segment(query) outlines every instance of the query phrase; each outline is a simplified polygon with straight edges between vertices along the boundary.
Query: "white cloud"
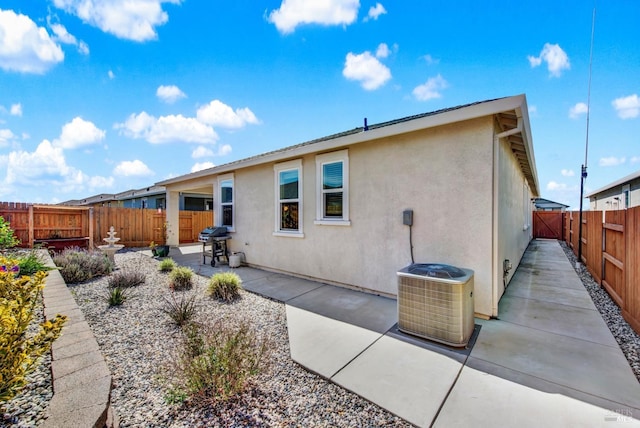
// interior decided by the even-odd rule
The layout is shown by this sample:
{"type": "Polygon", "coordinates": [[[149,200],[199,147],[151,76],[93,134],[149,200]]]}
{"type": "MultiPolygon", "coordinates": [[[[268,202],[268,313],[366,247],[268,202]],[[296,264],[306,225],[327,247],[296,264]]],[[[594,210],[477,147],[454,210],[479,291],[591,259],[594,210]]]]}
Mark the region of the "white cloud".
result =
{"type": "Polygon", "coordinates": [[[39,27],[27,16],[8,10],[0,10],[0,68],[9,71],[43,74],[51,67],[64,60],[64,54],[60,46],[51,39],[45,28],[39,27]]]}
{"type": "Polygon", "coordinates": [[[368,51],[363,52],[365,53],[359,54],[347,53],[343,72],[343,76],[348,79],[358,81],[365,90],[374,90],[382,86],[392,77],[390,70],[368,51]]]}
{"type": "Polygon", "coordinates": [[[199,108],[196,115],[198,120],[203,123],[208,125],[234,129],[241,128],[249,124],[259,124],[260,122],[252,111],[248,108],[238,108],[234,111],[231,107],[218,100],[213,100],[208,104],[199,108]]]}
{"type": "Polygon", "coordinates": [[[558,44],[545,43],[539,57],[532,56],[528,56],[528,59],[532,68],[539,66],[545,61],[551,77],[558,77],[563,73],[561,71],[570,69],[570,62],[568,56],[558,44]]]}
{"type": "Polygon", "coordinates": [[[109,69],[108,74],[109,79],[113,80],[115,77],[115,75],[113,71],[109,69]]]}
{"type": "Polygon", "coordinates": [[[569,109],[569,117],[573,119],[577,119],[580,115],[585,114],[588,112],[588,105],[582,102],[579,102],[569,109]]]}
{"type": "Polygon", "coordinates": [[[635,118],[640,115],[640,99],[637,94],[635,94],[628,96],[615,99],[612,104],[618,115],[622,119],[626,119],[635,118]]]}
{"type": "Polygon", "coordinates": [[[10,114],[14,116],[22,116],[23,110],[22,112],[22,107],[20,103],[16,103],[18,104],[12,104],[10,108],[10,114]]]}
{"type": "Polygon", "coordinates": [[[214,156],[214,152],[211,149],[204,146],[198,146],[197,148],[192,151],[192,153],[191,157],[195,159],[206,157],[210,157],[214,156]]]}
{"type": "Polygon", "coordinates": [[[611,156],[610,157],[600,158],[599,161],[599,166],[608,167],[613,166],[617,166],[625,163],[627,158],[623,157],[619,157],[611,156]]]}
{"type": "Polygon", "coordinates": [[[379,19],[377,18],[382,15],[387,13],[386,9],[384,7],[381,3],[376,3],[376,5],[371,7],[370,8],[368,12],[367,17],[364,18],[364,21],[367,21],[371,19],[375,20],[379,19]]]}
{"type": "Polygon", "coordinates": [[[7,129],[0,129],[0,147],[6,147],[16,138],[15,134],[13,134],[11,130],[7,129]]]}
{"type": "Polygon", "coordinates": [[[561,171],[561,175],[567,177],[572,177],[576,174],[575,173],[573,170],[569,169],[562,169],[561,171]]]}
{"type": "Polygon", "coordinates": [[[268,21],[274,24],[280,33],[287,34],[293,32],[298,25],[307,24],[334,25],[348,25],[352,23],[356,20],[360,4],[358,0],[282,0],[280,8],[270,12],[267,18],[268,21]]]}
{"type": "Polygon", "coordinates": [[[230,145],[226,144],[223,145],[219,147],[217,155],[220,156],[224,156],[229,154],[232,152],[232,148],[230,145]]]}
{"type": "Polygon", "coordinates": [[[547,185],[547,190],[556,190],[566,188],[566,184],[564,184],[558,183],[554,181],[550,181],[547,185]]]}
{"type": "Polygon", "coordinates": [[[6,164],[7,170],[5,180],[8,185],[31,186],[37,186],[43,188],[54,189],[61,192],[82,191],[88,186],[92,188],[99,187],[110,187],[113,183],[113,179],[98,176],[90,177],[79,170],[67,165],[62,148],[53,146],[48,140],[43,140],[38,146],[34,152],[14,151],[6,155],[0,156],[0,164],[6,164]]]}
{"type": "Polygon", "coordinates": [[[75,117],[72,121],[66,124],[62,128],[61,136],[53,142],[53,146],[65,149],[74,149],[79,147],[93,144],[101,141],[105,138],[106,132],[96,127],[92,122],[84,120],[79,117],[75,117]]]}
{"type": "Polygon", "coordinates": [[[212,168],[216,165],[211,162],[204,162],[200,163],[197,163],[193,165],[190,172],[195,172],[206,169],[211,168],[212,168]]]}
{"type": "Polygon", "coordinates": [[[89,0],[54,0],[54,6],[78,17],[85,22],[119,38],[141,42],[157,38],[156,27],[165,24],[168,20],[168,15],[162,8],[163,3],[180,4],[181,0],[103,0],[99,1],[89,0]]]}
{"type": "Polygon", "coordinates": [[[537,113],[537,106],[535,105],[530,105],[528,109],[531,116],[532,115],[536,115],[537,113]]]}
{"type": "Polygon", "coordinates": [[[162,85],[157,88],[156,95],[159,98],[163,101],[170,104],[173,103],[182,98],[186,98],[186,94],[178,87],[174,85],[170,85],[166,86],[162,85]]]}
{"type": "Polygon", "coordinates": [[[381,43],[378,47],[375,54],[377,58],[386,58],[390,55],[390,50],[387,44],[385,43],[381,43]]]}
{"type": "Polygon", "coordinates": [[[55,36],[55,40],[65,44],[76,46],[78,50],[81,54],[88,55],[89,51],[88,45],[82,41],[78,41],[75,36],[71,35],[63,25],[59,24],[50,24],[50,27],[53,32],[55,36]]]}
{"type": "Polygon", "coordinates": [[[139,115],[133,114],[123,123],[116,124],[114,128],[119,129],[121,134],[133,139],[144,139],[150,143],[155,144],[175,142],[182,142],[206,144],[215,143],[218,137],[213,128],[201,122],[194,118],[188,118],[181,115],[173,115],[163,116],[156,118],[143,111],[139,115]]]}
{"type": "Polygon", "coordinates": [[[640,156],[634,156],[630,158],[630,162],[631,164],[640,163],[640,156]]]}
{"type": "Polygon", "coordinates": [[[423,58],[427,63],[429,65],[433,65],[438,64],[440,60],[433,57],[429,54],[427,54],[423,56],[423,58]]]}
{"type": "Polygon", "coordinates": [[[445,89],[449,86],[447,81],[439,74],[437,76],[429,78],[424,84],[420,85],[413,89],[412,93],[417,100],[422,101],[427,101],[433,99],[441,98],[441,91],[445,89]]]}
{"type": "Polygon", "coordinates": [[[149,176],[154,175],[154,172],[145,164],[141,161],[136,159],[132,161],[124,161],[117,164],[112,173],[117,176],[123,176],[127,177],[134,176],[149,176]]]}

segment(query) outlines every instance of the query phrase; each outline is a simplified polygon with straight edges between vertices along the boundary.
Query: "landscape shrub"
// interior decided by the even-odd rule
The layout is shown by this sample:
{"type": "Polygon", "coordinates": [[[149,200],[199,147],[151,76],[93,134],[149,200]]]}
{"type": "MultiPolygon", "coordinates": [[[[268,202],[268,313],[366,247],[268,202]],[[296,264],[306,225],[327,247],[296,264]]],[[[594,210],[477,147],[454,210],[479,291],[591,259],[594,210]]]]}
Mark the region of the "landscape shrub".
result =
{"type": "Polygon", "coordinates": [[[195,294],[183,295],[176,297],[176,293],[172,292],[170,299],[165,297],[164,300],[164,305],[161,309],[163,313],[167,314],[176,325],[183,326],[190,322],[197,313],[196,296],[195,294]]]}
{"type": "Polygon", "coordinates": [[[170,282],[170,286],[173,290],[177,290],[190,289],[192,286],[193,269],[186,267],[180,266],[175,268],[170,272],[169,276],[170,282]]]}
{"type": "Polygon", "coordinates": [[[251,377],[257,374],[265,365],[267,351],[271,348],[265,335],[261,339],[247,321],[233,322],[229,320],[221,320],[207,327],[189,323],[183,330],[184,337],[173,362],[167,379],[168,385],[166,399],[170,402],[181,402],[189,399],[196,403],[200,402],[211,403],[227,400],[245,390],[250,383],[251,377]]]}
{"type": "MultiPolygon", "coordinates": [[[[38,309],[38,300],[44,286],[47,272],[39,272],[32,276],[22,275],[18,277],[8,268],[0,273],[0,402],[5,402],[16,396],[26,384],[26,376],[36,368],[40,357],[45,353],[49,351],[54,340],[59,337],[63,326],[67,317],[58,314],[53,320],[48,320],[40,323],[35,332],[29,327],[33,322],[35,313],[38,309]]],[[[16,261],[0,257],[0,263],[4,266],[15,266],[16,261]]]]}
{"type": "Polygon", "coordinates": [[[146,280],[146,276],[142,272],[136,271],[119,271],[112,274],[108,279],[108,288],[112,289],[119,288],[124,289],[133,287],[144,284],[146,280]]]}
{"type": "Polygon", "coordinates": [[[130,297],[129,288],[114,287],[108,289],[105,296],[105,300],[109,306],[120,306],[130,297]]]}
{"type": "Polygon", "coordinates": [[[217,299],[229,302],[234,300],[240,297],[240,290],[242,282],[241,278],[236,273],[227,271],[228,272],[220,272],[213,275],[210,280],[208,286],[208,291],[209,295],[217,299]]]}
{"type": "Polygon", "coordinates": [[[0,218],[0,250],[4,251],[5,250],[16,246],[20,244],[20,240],[16,238],[14,232],[10,227],[10,223],[6,221],[1,215],[0,218]]]}
{"type": "Polygon", "coordinates": [[[43,261],[42,257],[37,248],[26,251],[21,251],[11,255],[16,259],[20,270],[20,274],[25,275],[32,275],[40,271],[47,271],[52,269],[43,261]]]}
{"type": "Polygon", "coordinates": [[[176,266],[176,264],[173,259],[169,258],[164,258],[159,264],[159,270],[162,272],[169,272],[173,270],[176,266]]]}
{"type": "Polygon", "coordinates": [[[87,251],[79,249],[66,249],[59,254],[54,256],[53,260],[56,266],[58,266],[61,274],[67,284],[81,283],[89,280],[93,278],[109,274],[113,271],[113,265],[106,255],[100,252],[87,251]]]}

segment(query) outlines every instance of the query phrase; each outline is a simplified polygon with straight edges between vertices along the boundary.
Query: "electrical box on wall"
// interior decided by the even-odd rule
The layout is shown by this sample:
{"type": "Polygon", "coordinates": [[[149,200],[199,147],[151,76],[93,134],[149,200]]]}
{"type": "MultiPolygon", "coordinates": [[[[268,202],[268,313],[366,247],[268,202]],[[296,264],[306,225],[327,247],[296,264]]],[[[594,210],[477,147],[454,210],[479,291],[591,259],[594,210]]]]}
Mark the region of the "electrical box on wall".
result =
{"type": "Polygon", "coordinates": [[[403,224],[405,225],[412,226],[413,220],[413,210],[408,209],[403,211],[403,224]]]}

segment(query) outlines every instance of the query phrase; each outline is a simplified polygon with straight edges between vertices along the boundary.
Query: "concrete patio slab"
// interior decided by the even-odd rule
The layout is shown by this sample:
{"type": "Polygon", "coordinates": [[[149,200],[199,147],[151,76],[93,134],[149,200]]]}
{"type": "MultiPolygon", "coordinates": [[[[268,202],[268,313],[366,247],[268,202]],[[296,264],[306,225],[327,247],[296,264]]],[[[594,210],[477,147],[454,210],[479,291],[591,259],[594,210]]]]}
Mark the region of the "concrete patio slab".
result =
{"type": "Polygon", "coordinates": [[[619,413],[615,413],[615,409],[609,410],[559,394],[552,394],[535,389],[465,366],[442,409],[433,427],[498,427],[496,426],[525,428],[550,427],[584,427],[609,426],[640,427],[640,422],[632,419],[624,409],[618,409],[619,413]]]}
{"type": "Polygon", "coordinates": [[[597,310],[590,297],[585,291],[583,286],[582,289],[576,289],[558,286],[557,284],[549,285],[542,283],[538,281],[525,283],[525,281],[517,281],[524,276],[519,274],[517,279],[515,276],[510,285],[507,289],[503,297],[519,297],[527,299],[532,299],[566,305],[569,305],[586,309],[597,310]]]}
{"type": "Polygon", "coordinates": [[[462,367],[461,362],[434,352],[430,352],[390,337],[383,336],[367,349],[354,361],[334,376],[331,380],[418,426],[429,426],[434,419],[442,403],[446,398],[462,367]]]}
{"type": "Polygon", "coordinates": [[[475,320],[483,325],[482,331],[470,356],[517,371],[632,407],[640,410],[640,386],[620,349],[562,335],[543,331],[506,322],[498,322],[475,320]]]}
{"type": "Polygon", "coordinates": [[[329,379],[337,372],[350,362],[375,341],[380,338],[380,334],[288,305],[286,309],[291,355],[292,359],[298,363],[329,379]]]}
{"type": "Polygon", "coordinates": [[[617,348],[618,345],[606,324],[595,308],[589,309],[546,301],[527,299],[511,295],[502,297],[499,305],[500,319],[505,321],[523,326],[585,340],[617,348]]]}
{"type": "Polygon", "coordinates": [[[321,315],[380,333],[386,333],[397,321],[397,305],[396,300],[329,285],[316,288],[302,295],[286,301],[287,304],[303,309],[309,310],[317,314],[321,315]]]}
{"type": "Polygon", "coordinates": [[[283,302],[287,301],[323,286],[324,284],[295,277],[281,274],[272,273],[272,274],[250,281],[245,282],[243,278],[243,288],[254,293],[274,299],[283,302]]]}

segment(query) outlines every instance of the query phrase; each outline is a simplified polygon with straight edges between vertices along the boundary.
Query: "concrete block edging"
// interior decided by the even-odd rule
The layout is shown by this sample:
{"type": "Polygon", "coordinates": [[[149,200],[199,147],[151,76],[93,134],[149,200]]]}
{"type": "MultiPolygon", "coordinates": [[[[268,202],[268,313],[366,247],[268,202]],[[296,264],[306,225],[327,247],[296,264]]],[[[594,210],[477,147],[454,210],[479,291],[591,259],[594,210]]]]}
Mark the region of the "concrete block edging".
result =
{"type": "MultiPolygon", "coordinates": [[[[49,271],[43,292],[44,314],[46,319],[52,319],[59,313],[68,317],[61,335],[52,345],[51,353],[52,357],[51,369],[54,394],[47,410],[47,417],[40,426],[47,428],[58,428],[76,426],[100,428],[117,428],[118,422],[110,406],[112,379],[110,372],[93,334],[75,300],[58,270],[54,269],[49,271]]],[[[50,256],[43,251],[43,258],[49,267],[55,267],[50,256]]]]}

